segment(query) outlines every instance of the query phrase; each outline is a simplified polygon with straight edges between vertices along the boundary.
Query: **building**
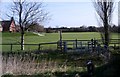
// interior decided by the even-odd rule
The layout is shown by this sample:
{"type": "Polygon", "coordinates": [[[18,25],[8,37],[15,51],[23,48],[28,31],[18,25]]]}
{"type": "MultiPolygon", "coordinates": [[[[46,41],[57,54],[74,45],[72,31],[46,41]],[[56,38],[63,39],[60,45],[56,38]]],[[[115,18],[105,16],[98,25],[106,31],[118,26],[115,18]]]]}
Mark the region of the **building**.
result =
{"type": "Polygon", "coordinates": [[[0,21],[0,23],[0,31],[1,33],[3,29],[1,23],[0,21]]]}
{"type": "Polygon", "coordinates": [[[11,17],[11,20],[8,20],[0,21],[0,32],[16,32],[16,27],[15,22],[13,17],[11,17]]]}

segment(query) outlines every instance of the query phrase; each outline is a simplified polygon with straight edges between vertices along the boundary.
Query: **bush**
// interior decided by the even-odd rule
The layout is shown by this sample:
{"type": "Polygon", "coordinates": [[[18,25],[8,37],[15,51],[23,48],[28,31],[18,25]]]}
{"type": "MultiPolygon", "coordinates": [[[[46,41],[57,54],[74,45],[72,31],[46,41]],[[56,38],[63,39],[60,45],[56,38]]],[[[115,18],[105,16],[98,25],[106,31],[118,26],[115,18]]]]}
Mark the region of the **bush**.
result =
{"type": "Polygon", "coordinates": [[[111,57],[110,61],[106,64],[105,64],[100,67],[96,68],[95,75],[95,77],[120,77],[119,67],[120,63],[120,55],[118,54],[112,54],[111,57]]]}

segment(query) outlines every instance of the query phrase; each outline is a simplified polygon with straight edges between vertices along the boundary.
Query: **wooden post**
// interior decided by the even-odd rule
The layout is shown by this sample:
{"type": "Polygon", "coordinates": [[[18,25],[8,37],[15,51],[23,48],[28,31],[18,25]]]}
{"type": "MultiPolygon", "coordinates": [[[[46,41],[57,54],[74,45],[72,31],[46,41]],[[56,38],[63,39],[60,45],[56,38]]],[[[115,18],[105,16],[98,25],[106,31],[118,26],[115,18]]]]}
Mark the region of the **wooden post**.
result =
{"type": "Polygon", "coordinates": [[[88,52],[90,48],[90,46],[89,48],[90,42],[88,40],[88,52]]]}
{"type": "Polygon", "coordinates": [[[11,45],[11,53],[12,51],[12,43],[11,45]]]}
{"type": "Polygon", "coordinates": [[[40,44],[38,44],[38,50],[40,50],[40,44]]]}
{"type": "Polygon", "coordinates": [[[60,30],[60,42],[62,39],[62,30],[60,30]]]}
{"type": "Polygon", "coordinates": [[[64,51],[67,52],[67,42],[63,42],[64,44],[64,51]]]}
{"type": "Polygon", "coordinates": [[[81,52],[83,48],[83,42],[81,42],[81,52]]]}
{"type": "Polygon", "coordinates": [[[60,42],[60,48],[62,52],[62,30],[60,30],[60,40],[59,38],[60,42]]]}
{"type": "Polygon", "coordinates": [[[82,42],[80,40],[79,45],[80,50],[82,53],[82,42]]]}
{"type": "Polygon", "coordinates": [[[78,48],[77,45],[77,38],[76,41],[76,50],[78,48]]]}
{"type": "Polygon", "coordinates": [[[93,43],[93,41],[95,40],[91,39],[92,51],[93,52],[94,51],[93,46],[94,41],[93,43]]]}

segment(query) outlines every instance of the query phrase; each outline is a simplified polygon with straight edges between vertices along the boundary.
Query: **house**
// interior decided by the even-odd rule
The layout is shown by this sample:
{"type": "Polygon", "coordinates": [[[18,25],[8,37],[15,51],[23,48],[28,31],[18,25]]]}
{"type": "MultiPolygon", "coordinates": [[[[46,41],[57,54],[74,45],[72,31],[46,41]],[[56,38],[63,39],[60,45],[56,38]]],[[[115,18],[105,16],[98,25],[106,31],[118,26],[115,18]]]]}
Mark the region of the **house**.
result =
{"type": "Polygon", "coordinates": [[[0,21],[0,23],[0,31],[1,33],[3,29],[1,23],[0,21]]]}
{"type": "Polygon", "coordinates": [[[16,27],[15,22],[13,17],[11,17],[11,20],[8,20],[0,21],[0,32],[16,32],[16,27]]]}

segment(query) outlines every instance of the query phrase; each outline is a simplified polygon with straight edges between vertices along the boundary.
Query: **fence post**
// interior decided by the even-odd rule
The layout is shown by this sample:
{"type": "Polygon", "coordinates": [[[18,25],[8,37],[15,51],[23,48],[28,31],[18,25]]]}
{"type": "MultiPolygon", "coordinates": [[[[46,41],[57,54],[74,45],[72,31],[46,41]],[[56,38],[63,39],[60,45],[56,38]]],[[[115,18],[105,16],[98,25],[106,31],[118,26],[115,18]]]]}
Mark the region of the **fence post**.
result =
{"type": "Polygon", "coordinates": [[[92,51],[93,53],[94,51],[94,41],[95,40],[91,39],[92,51]]]}
{"type": "Polygon", "coordinates": [[[60,40],[59,38],[60,42],[60,48],[62,52],[62,30],[60,30],[60,40]]]}
{"type": "Polygon", "coordinates": [[[77,38],[76,40],[76,50],[77,48],[77,38]]]}
{"type": "Polygon", "coordinates": [[[12,51],[12,43],[11,45],[11,53],[12,51]]]}
{"type": "Polygon", "coordinates": [[[88,53],[90,50],[90,42],[88,40],[88,53]]]}
{"type": "Polygon", "coordinates": [[[38,44],[38,50],[40,50],[40,48],[41,44],[38,44]]]}
{"type": "Polygon", "coordinates": [[[63,42],[64,44],[64,51],[67,52],[67,42],[63,42]]]}

